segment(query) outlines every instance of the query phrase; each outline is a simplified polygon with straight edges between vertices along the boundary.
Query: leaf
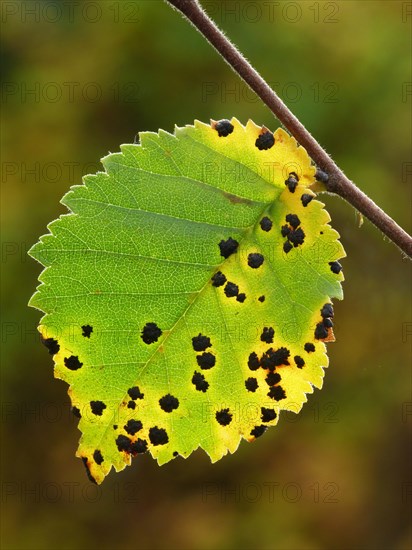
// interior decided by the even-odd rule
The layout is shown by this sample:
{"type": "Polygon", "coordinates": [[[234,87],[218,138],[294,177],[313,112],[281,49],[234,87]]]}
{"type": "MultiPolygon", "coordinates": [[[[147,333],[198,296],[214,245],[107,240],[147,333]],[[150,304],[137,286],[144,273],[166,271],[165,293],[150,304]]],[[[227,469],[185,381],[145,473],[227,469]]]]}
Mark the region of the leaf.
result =
{"type": "Polygon", "coordinates": [[[331,297],[342,298],[341,282],[343,277],[338,259],[345,255],[336,231],[329,226],[330,217],[309,187],[314,183],[315,170],[305,150],[281,128],[273,134],[249,121],[245,128],[235,119],[207,125],[196,121],[195,125],[176,129],[174,135],[165,132],[140,134],[141,145],[123,145],[120,152],[103,158],[104,172],[84,177],[84,185],[73,187],[61,201],[71,212],[48,225],[49,232],[29,253],[46,267],[30,304],[46,313],[38,329],[55,362],[55,376],[70,384],[69,392],[82,435],[77,455],[83,459],[90,478],[100,484],[113,466],[120,471],[138,454],[147,451],[162,465],[178,455],[187,457],[200,446],[215,461],[236,450],[242,438],[252,441],[277,422],[281,410],[299,411],[314,387],[320,388],[328,361],[324,342],[333,341],[331,297]]]}

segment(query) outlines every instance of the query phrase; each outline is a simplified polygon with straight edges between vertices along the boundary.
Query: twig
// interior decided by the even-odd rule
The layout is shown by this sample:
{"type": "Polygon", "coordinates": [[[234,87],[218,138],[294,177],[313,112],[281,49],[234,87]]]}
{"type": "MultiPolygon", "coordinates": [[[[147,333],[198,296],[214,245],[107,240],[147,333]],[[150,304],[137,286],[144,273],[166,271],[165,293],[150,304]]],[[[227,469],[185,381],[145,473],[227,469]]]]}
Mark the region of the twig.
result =
{"type": "Polygon", "coordinates": [[[326,190],[343,198],[365,216],[408,256],[412,259],[412,238],[391,218],[351,181],[347,178],[343,172],[321,146],[245,58],[208,16],[197,0],[165,0],[170,4],[182,12],[195,27],[218,52],[235,72],[240,76],[270,109],[279,120],[305,149],[321,171],[326,173],[329,177],[325,184],[326,190]]]}

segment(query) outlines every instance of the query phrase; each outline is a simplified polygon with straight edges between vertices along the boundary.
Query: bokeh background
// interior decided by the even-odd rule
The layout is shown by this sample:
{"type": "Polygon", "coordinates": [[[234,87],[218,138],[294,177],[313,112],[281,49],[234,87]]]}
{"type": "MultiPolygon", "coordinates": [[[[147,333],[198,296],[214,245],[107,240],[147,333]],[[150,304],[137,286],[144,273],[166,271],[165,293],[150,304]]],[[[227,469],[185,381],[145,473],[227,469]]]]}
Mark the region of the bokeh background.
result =
{"type": "MultiPolygon", "coordinates": [[[[299,416],[284,415],[278,426],[253,444],[242,443],[237,453],[212,466],[202,451],[159,468],[149,456],[142,456],[123,472],[111,475],[99,489],[88,482],[81,462],[74,455],[79,436],[75,420],[70,415],[66,384],[53,379],[51,358],[41,346],[35,329],[41,313],[26,307],[42,268],[25,253],[46,229],[46,224],[67,210],[58,201],[71,185],[80,183],[82,175],[99,169],[99,159],[143,130],[173,130],[173,126],[234,116],[275,128],[279,124],[187,23],[163,1],[37,2],[2,1],[2,99],[1,164],[2,208],[2,465],[2,547],[6,549],[191,549],[202,550],[259,549],[406,549],[411,547],[412,460],[411,349],[411,264],[366,220],[363,226],[351,206],[328,194],[322,197],[346,248],[344,302],[335,304],[337,342],[329,345],[330,363],[323,390],[313,394],[299,416]]],[[[348,174],[409,232],[411,228],[411,2],[385,1],[280,2],[204,0],[205,7],[348,174]]]]}

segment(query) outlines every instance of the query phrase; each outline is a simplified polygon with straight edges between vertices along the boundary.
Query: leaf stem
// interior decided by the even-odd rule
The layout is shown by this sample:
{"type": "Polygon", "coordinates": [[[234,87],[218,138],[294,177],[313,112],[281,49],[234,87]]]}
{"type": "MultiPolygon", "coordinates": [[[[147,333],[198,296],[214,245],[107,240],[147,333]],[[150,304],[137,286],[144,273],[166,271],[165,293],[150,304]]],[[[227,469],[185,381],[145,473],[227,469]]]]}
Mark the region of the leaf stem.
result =
{"type": "Polygon", "coordinates": [[[250,87],[260,98],[287,129],[306,150],[319,169],[330,176],[325,184],[326,190],[340,196],[365,216],[412,260],[412,237],[405,231],[350,180],[347,177],[323,148],[252,66],[210,18],[205,12],[197,0],[165,0],[182,13],[217,51],[229,65],[250,87]]]}

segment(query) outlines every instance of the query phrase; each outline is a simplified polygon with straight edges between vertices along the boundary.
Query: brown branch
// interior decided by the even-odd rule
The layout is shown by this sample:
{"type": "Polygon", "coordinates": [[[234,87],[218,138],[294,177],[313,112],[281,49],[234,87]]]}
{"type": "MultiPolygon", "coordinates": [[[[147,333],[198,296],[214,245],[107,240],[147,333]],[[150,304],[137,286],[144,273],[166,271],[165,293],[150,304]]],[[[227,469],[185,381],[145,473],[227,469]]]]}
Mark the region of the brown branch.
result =
{"type": "Polygon", "coordinates": [[[218,52],[229,65],[251,88],[269,108],[278,119],[305,149],[321,171],[329,175],[325,184],[327,190],[343,198],[365,216],[408,256],[412,259],[412,238],[391,218],[352,182],[345,175],[332,159],[259,74],[209,17],[204,11],[197,0],[165,0],[181,12],[218,52]]]}

